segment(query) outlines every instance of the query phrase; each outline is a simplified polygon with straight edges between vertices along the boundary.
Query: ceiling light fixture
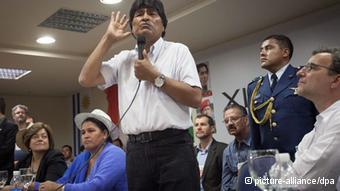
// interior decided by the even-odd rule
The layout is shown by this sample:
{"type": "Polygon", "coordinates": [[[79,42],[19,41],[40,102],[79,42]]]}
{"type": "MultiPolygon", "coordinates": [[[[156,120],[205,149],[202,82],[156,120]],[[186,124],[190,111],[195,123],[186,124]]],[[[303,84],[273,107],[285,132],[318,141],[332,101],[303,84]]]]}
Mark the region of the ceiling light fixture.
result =
{"type": "Polygon", "coordinates": [[[101,3],[106,4],[116,4],[121,2],[123,0],[100,0],[101,3]]]}
{"type": "Polygon", "coordinates": [[[0,79],[2,79],[17,80],[28,74],[32,71],[30,70],[18,69],[4,68],[0,68],[0,79]]]}
{"type": "Polygon", "coordinates": [[[36,40],[37,43],[42,44],[51,44],[55,42],[56,40],[52,37],[48,36],[44,36],[39,38],[36,40]]]}

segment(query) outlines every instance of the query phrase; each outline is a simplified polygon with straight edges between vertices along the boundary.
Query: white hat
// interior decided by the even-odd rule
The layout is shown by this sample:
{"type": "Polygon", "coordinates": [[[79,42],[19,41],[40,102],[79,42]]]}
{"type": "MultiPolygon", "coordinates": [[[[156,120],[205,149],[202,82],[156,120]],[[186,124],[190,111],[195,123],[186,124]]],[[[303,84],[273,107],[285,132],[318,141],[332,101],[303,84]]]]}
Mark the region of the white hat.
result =
{"type": "Polygon", "coordinates": [[[77,128],[81,130],[81,126],[84,121],[88,118],[94,118],[102,122],[106,127],[112,137],[114,137],[118,129],[116,127],[113,123],[110,117],[103,111],[99,109],[95,109],[90,113],[80,113],[76,115],[74,120],[76,124],[77,128]]]}

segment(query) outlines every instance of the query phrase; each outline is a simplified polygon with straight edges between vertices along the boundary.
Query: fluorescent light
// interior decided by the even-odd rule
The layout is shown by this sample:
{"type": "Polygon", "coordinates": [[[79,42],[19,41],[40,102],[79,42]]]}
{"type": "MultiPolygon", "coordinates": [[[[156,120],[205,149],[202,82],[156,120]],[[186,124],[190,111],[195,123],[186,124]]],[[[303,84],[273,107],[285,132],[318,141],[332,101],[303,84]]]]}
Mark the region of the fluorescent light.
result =
{"type": "Polygon", "coordinates": [[[44,36],[39,38],[36,40],[37,43],[42,44],[51,44],[55,42],[56,40],[52,37],[48,36],[44,36]]]}
{"type": "Polygon", "coordinates": [[[26,75],[30,73],[32,71],[30,70],[18,69],[4,68],[0,68],[0,79],[8,79],[17,80],[26,75]]]}
{"type": "Polygon", "coordinates": [[[116,4],[121,2],[123,0],[100,0],[101,3],[106,4],[116,4]]]}

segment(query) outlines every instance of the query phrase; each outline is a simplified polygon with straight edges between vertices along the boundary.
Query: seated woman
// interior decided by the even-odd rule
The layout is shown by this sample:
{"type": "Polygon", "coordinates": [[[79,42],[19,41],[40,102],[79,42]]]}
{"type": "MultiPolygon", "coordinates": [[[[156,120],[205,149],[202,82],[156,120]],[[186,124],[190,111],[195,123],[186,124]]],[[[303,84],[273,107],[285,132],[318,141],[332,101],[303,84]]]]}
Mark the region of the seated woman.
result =
{"type": "MultiPolygon", "coordinates": [[[[28,151],[28,155],[17,163],[15,167],[16,170],[23,168],[30,168],[35,175],[36,173],[35,182],[30,185],[30,190],[38,190],[39,186],[39,182],[43,182],[49,180],[54,181],[60,178],[64,173],[67,168],[63,155],[58,151],[53,149],[54,147],[54,140],[52,134],[51,128],[47,125],[41,122],[37,122],[32,125],[29,129],[25,129],[18,132],[16,136],[16,144],[24,151],[28,151]]],[[[8,186],[3,190],[10,190],[13,186],[8,186]]]]}
{"type": "Polygon", "coordinates": [[[125,152],[120,148],[113,145],[110,135],[112,131],[117,130],[113,124],[109,116],[104,112],[98,109],[96,109],[90,113],[80,113],[75,118],[75,122],[77,126],[81,131],[81,137],[82,143],[86,150],[77,156],[69,168],[61,178],[55,182],[49,181],[45,182],[40,185],[41,190],[52,191],[109,191],[127,191],[127,182],[125,168],[125,152]]]}

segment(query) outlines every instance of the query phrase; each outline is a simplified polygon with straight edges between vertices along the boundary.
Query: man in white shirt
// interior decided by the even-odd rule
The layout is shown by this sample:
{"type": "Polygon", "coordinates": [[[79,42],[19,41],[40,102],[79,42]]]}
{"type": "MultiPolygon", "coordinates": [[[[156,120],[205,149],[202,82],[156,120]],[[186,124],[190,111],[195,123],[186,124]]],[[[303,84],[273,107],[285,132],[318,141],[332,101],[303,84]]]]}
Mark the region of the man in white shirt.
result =
{"type": "Polygon", "coordinates": [[[112,14],[111,20],[107,30],[97,46],[88,59],[83,67],[79,77],[80,84],[86,87],[99,86],[103,88],[109,87],[114,84],[118,84],[119,103],[120,117],[130,107],[120,124],[123,132],[130,137],[127,145],[127,174],[129,191],[146,190],[150,191],[157,190],[199,190],[199,171],[190,134],[187,129],[191,126],[190,115],[190,107],[198,107],[201,100],[201,86],[193,57],[187,47],[183,44],[170,42],[163,40],[167,24],[167,20],[162,2],[158,0],[137,0],[131,6],[128,20],[126,15],[121,16],[120,12],[112,14]],[[138,39],[145,36],[145,46],[142,54],[144,58],[139,58],[137,48],[122,51],[106,62],[102,62],[104,56],[109,50],[112,44],[130,35],[131,34],[138,39]],[[125,30],[130,23],[131,33],[125,30]]]}
{"type": "Polygon", "coordinates": [[[300,79],[297,88],[297,93],[313,102],[319,112],[313,130],[304,136],[298,147],[296,154],[296,159],[294,163],[294,167],[299,177],[309,182],[301,186],[301,190],[336,190],[336,183],[337,179],[340,174],[340,92],[340,48],[334,49],[322,49],[314,51],[308,62],[303,68],[299,70],[297,74],[300,79]],[[316,183],[310,182],[316,179],[316,183]]]}

